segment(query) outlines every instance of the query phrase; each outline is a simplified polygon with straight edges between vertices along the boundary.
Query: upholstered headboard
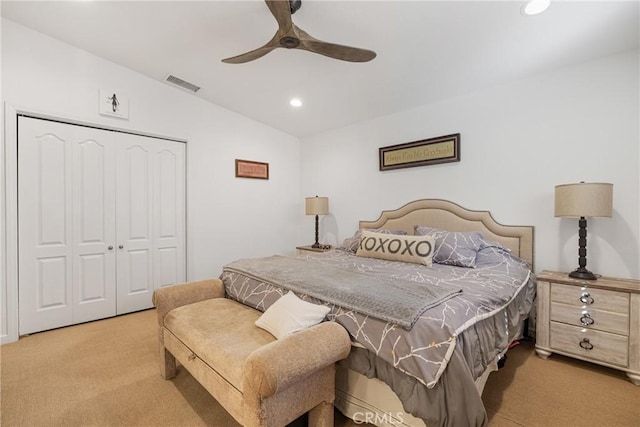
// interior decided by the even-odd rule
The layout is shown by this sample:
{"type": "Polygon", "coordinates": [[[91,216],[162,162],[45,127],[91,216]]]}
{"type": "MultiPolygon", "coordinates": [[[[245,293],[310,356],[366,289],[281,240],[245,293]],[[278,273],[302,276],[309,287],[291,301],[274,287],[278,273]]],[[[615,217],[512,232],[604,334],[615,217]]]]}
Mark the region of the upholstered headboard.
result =
{"type": "Polygon", "coordinates": [[[374,221],[359,221],[360,228],[375,228],[403,230],[409,234],[413,234],[415,225],[426,226],[451,231],[482,231],[487,239],[497,241],[509,249],[516,255],[528,262],[533,268],[534,242],[534,226],[522,226],[504,225],[497,222],[488,211],[475,211],[466,209],[452,202],[439,199],[423,199],[408,203],[397,210],[383,211],[378,219],[374,221]]]}

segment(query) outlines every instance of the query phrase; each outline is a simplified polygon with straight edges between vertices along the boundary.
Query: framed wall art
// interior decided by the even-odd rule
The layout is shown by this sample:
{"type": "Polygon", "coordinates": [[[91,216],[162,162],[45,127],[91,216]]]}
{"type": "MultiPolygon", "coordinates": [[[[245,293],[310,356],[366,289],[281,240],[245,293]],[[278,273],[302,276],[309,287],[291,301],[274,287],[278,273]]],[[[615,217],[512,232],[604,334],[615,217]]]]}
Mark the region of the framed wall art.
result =
{"type": "Polygon", "coordinates": [[[264,179],[269,179],[269,165],[268,163],[253,161],[239,159],[235,159],[235,176],[243,178],[264,179]]]}
{"type": "Polygon", "coordinates": [[[102,115],[115,117],[128,120],[129,116],[129,100],[120,93],[113,90],[99,90],[99,114],[102,115]]]}
{"type": "Polygon", "coordinates": [[[460,161],[460,133],[449,135],[379,148],[379,170],[382,171],[394,169],[404,168],[460,161]]]}

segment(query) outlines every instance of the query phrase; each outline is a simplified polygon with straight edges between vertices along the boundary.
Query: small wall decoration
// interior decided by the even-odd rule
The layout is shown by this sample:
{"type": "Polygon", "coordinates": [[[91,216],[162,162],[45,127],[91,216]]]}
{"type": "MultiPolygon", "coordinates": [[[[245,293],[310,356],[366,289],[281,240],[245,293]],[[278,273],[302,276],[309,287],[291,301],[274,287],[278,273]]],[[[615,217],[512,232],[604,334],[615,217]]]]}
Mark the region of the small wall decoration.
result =
{"type": "Polygon", "coordinates": [[[235,161],[235,176],[237,177],[259,179],[269,179],[269,165],[268,163],[245,160],[237,159],[235,161]]]}
{"type": "Polygon", "coordinates": [[[417,141],[379,148],[379,170],[382,171],[386,170],[404,168],[460,161],[460,133],[417,141]]]}
{"type": "Polygon", "coordinates": [[[99,114],[109,116],[125,119],[129,118],[129,100],[123,96],[121,92],[110,90],[99,90],[99,114]]]}

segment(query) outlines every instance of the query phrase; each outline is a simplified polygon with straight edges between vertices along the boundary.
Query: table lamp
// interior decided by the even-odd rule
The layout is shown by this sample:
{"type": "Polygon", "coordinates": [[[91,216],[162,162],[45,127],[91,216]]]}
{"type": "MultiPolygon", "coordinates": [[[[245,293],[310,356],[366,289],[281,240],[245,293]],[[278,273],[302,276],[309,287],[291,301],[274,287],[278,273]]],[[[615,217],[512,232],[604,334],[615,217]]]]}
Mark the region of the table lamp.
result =
{"type": "Polygon", "coordinates": [[[575,270],[568,274],[573,278],[589,280],[596,280],[597,278],[595,274],[586,269],[587,222],[586,217],[612,217],[613,184],[607,183],[591,183],[579,182],[581,183],[558,185],[555,188],[555,204],[554,217],[570,217],[579,218],[579,237],[578,241],[579,245],[578,257],[579,267],[575,270]]]}
{"type": "Polygon", "coordinates": [[[315,196],[316,197],[309,197],[305,198],[305,211],[306,215],[315,215],[315,243],[311,246],[314,248],[320,248],[321,246],[318,241],[319,237],[319,215],[325,215],[329,213],[328,206],[328,198],[315,196]]]}

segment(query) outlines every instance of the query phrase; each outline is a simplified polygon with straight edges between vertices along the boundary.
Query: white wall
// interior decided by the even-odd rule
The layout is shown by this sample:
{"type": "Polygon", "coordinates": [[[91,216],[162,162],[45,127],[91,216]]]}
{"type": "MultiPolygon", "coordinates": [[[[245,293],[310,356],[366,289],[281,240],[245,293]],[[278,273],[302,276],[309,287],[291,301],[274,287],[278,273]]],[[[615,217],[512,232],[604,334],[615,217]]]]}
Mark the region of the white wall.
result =
{"type": "MultiPolygon", "coordinates": [[[[4,115],[1,107],[0,109],[0,133],[2,136],[2,144],[0,144],[0,343],[8,336],[9,321],[7,307],[7,279],[6,248],[6,221],[5,217],[6,203],[5,174],[4,123],[4,115]]],[[[0,83],[2,76],[2,57],[0,54],[0,83]]],[[[0,84],[0,100],[2,100],[2,89],[3,85],[0,84]]],[[[0,30],[0,47],[2,40],[2,35],[0,30]]]]}
{"type": "Polygon", "coordinates": [[[429,198],[448,199],[473,210],[490,210],[499,223],[535,225],[535,266],[537,272],[546,269],[569,271],[577,268],[577,220],[553,217],[554,185],[583,181],[614,183],[614,218],[592,218],[588,222],[588,269],[603,275],[640,278],[640,249],[639,56],[637,50],[508,84],[302,139],[303,193],[329,196],[331,215],[322,218],[321,229],[324,243],[339,243],[357,229],[357,220],[374,220],[382,210],[395,209],[414,199],[429,198]],[[461,162],[378,172],[378,148],[458,132],[461,136],[461,162]]]}
{"type": "MultiPolygon", "coordinates": [[[[302,219],[303,201],[300,195],[299,139],[204,101],[186,92],[154,80],[33,31],[2,18],[2,100],[11,107],[90,123],[187,140],[188,222],[187,226],[188,276],[190,280],[219,276],[223,264],[240,257],[264,256],[276,253],[293,254],[302,219]],[[98,111],[98,89],[117,90],[129,99],[129,120],[99,116],[98,111]],[[268,162],[270,166],[270,180],[243,179],[235,178],[235,158],[268,162]]],[[[6,334],[6,321],[2,321],[1,336],[6,334]]],[[[0,310],[6,314],[4,305],[0,310]]]]}

